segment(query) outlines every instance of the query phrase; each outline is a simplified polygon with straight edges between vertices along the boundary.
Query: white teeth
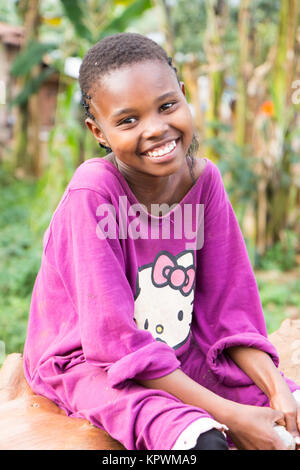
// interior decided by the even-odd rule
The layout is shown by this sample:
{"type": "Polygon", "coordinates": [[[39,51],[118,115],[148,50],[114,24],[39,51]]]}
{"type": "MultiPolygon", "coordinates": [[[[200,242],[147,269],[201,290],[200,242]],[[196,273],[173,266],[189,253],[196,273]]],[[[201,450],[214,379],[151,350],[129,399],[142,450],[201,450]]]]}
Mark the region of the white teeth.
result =
{"type": "Polygon", "coordinates": [[[172,151],[176,146],[176,142],[174,139],[173,141],[160,148],[155,149],[157,150],[147,152],[147,155],[151,157],[163,156],[164,155],[172,151]]]}

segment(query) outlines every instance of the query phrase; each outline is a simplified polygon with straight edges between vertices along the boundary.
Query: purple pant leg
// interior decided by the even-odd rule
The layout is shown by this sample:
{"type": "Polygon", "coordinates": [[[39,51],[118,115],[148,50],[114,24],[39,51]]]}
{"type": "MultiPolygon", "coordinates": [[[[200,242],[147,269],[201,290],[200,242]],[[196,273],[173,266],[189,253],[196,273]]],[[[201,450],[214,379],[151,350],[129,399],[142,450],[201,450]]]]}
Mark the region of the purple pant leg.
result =
{"type": "Polygon", "coordinates": [[[113,389],[108,386],[106,373],[98,367],[82,363],[72,367],[63,373],[50,378],[44,378],[43,382],[47,381],[47,387],[51,386],[51,396],[53,400],[53,390],[57,398],[56,402],[69,412],[70,417],[80,417],[88,420],[96,426],[105,430],[115,439],[122,443],[127,450],[166,450],[171,449],[176,440],[184,429],[195,420],[204,417],[212,417],[202,409],[187,405],[166,392],[145,388],[131,381],[126,387],[121,390],[113,389]]]}

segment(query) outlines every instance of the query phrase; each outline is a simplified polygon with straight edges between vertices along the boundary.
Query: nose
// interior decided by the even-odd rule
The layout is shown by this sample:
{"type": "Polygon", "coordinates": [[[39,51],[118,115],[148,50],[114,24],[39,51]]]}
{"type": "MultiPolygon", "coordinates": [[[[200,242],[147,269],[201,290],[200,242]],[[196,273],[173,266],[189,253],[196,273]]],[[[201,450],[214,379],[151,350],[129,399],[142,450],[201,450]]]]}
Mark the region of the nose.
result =
{"type": "Polygon", "coordinates": [[[168,125],[165,120],[160,115],[156,114],[148,118],[145,122],[145,124],[143,134],[144,139],[153,140],[160,138],[168,131],[168,125]]]}

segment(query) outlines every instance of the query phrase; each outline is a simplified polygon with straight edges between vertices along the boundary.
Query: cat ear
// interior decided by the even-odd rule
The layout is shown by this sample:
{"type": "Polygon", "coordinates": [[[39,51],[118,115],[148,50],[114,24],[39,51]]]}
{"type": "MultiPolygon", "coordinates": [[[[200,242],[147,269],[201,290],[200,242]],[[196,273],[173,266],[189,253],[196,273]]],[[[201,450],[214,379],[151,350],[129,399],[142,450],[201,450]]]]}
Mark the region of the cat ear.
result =
{"type": "Polygon", "coordinates": [[[177,257],[177,263],[182,266],[186,268],[187,268],[194,264],[194,255],[192,251],[188,251],[181,254],[178,256],[177,257]]]}
{"type": "Polygon", "coordinates": [[[136,283],[136,290],[134,298],[135,301],[137,299],[140,293],[141,289],[139,283],[139,271],[137,272],[136,283]]]}
{"type": "Polygon", "coordinates": [[[134,298],[134,300],[136,300],[140,293],[142,287],[147,285],[152,282],[151,281],[151,273],[152,267],[147,265],[142,267],[138,268],[138,270],[136,278],[136,292],[134,298]]]}

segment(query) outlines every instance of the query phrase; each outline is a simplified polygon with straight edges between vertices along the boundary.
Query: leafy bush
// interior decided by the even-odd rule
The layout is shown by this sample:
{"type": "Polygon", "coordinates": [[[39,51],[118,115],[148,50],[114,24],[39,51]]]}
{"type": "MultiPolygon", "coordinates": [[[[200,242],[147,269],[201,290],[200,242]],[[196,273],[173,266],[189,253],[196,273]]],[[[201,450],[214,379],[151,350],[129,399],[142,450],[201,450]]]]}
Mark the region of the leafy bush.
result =
{"type": "Polygon", "coordinates": [[[296,264],[295,259],[297,248],[298,238],[297,234],[290,230],[286,230],[282,239],[282,241],[278,242],[268,249],[265,255],[258,260],[257,264],[259,268],[264,270],[279,269],[283,271],[289,270],[295,267],[296,264]]]}
{"type": "Polygon", "coordinates": [[[282,277],[278,271],[276,271],[276,278],[272,280],[270,279],[264,279],[262,275],[257,275],[257,281],[268,333],[269,334],[278,329],[283,320],[289,316],[289,309],[295,307],[299,314],[300,312],[300,279],[285,280],[283,284],[282,277]]]}
{"type": "Polygon", "coordinates": [[[4,342],[6,354],[22,351],[26,333],[31,294],[36,275],[39,268],[41,253],[41,245],[36,234],[32,230],[29,223],[30,207],[31,202],[35,195],[36,187],[34,183],[19,181],[15,179],[7,172],[2,169],[0,173],[0,184],[2,188],[0,202],[0,257],[1,261],[0,274],[0,341],[4,342]]]}

